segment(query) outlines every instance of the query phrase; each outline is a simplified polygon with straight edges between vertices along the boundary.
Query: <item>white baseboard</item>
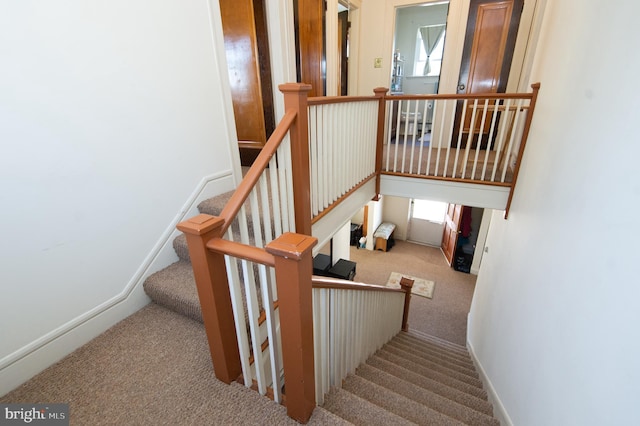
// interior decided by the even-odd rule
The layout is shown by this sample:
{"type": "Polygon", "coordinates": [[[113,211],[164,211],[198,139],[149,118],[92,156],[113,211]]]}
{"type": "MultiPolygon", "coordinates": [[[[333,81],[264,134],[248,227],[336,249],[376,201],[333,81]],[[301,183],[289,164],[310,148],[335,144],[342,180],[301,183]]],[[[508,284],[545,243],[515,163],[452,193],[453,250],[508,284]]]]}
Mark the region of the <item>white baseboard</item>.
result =
{"type": "Polygon", "coordinates": [[[231,169],[223,172],[203,178],[175,218],[163,233],[141,266],[119,294],[24,346],[16,351],[0,359],[0,396],[4,395],[28,380],[32,377],[99,335],[109,328],[148,304],[150,300],[144,292],[142,285],[148,276],[178,260],[172,244],[174,238],[180,233],[176,229],[176,225],[186,218],[198,214],[197,205],[204,200],[232,189],[236,186],[231,169]]]}
{"type": "Polygon", "coordinates": [[[513,426],[513,423],[495,389],[490,379],[487,375],[482,365],[477,358],[473,346],[469,340],[467,340],[467,347],[470,355],[479,373],[480,378],[487,392],[489,401],[493,406],[494,417],[497,418],[502,426],[513,426]]]}

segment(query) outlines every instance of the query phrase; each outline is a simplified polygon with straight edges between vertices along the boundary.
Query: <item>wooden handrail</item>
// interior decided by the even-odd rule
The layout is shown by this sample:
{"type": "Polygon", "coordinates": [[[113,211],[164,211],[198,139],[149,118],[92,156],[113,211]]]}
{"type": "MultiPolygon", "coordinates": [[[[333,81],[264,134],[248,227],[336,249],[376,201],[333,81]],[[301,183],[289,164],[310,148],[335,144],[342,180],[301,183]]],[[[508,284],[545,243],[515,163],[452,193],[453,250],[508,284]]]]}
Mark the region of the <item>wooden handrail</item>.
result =
{"type": "Polygon", "coordinates": [[[385,100],[463,100],[491,100],[514,99],[531,99],[533,95],[532,93],[486,93],[482,94],[429,94],[407,95],[389,95],[385,96],[385,100]]]}
{"type": "Polygon", "coordinates": [[[250,246],[242,243],[226,240],[221,238],[217,238],[209,241],[206,246],[209,250],[220,253],[229,255],[238,258],[272,267],[275,265],[274,256],[270,254],[265,250],[254,246],[250,246]]]}
{"type": "Polygon", "coordinates": [[[312,284],[313,288],[339,289],[344,290],[374,291],[389,292],[403,292],[405,290],[377,285],[355,282],[345,280],[336,278],[324,277],[314,275],[312,278],[312,284]]]}
{"type": "Polygon", "coordinates": [[[333,96],[329,97],[312,97],[308,98],[308,104],[309,106],[343,103],[364,102],[377,101],[378,97],[376,96],[333,96]]]}
{"type": "MultiPolygon", "coordinates": [[[[373,92],[384,91],[384,100],[477,100],[488,100],[517,99],[532,99],[532,93],[496,93],[474,94],[408,94],[404,95],[390,94],[386,94],[388,88],[376,88],[373,92]]],[[[379,96],[376,95],[372,96],[342,96],[320,97],[312,97],[308,98],[308,105],[311,106],[341,103],[347,103],[373,101],[378,100],[379,96]]]]}
{"type": "Polygon", "coordinates": [[[330,205],[319,213],[318,215],[314,216],[312,220],[312,224],[314,224],[320,220],[323,217],[328,214],[342,202],[363,186],[372,179],[376,178],[378,176],[374,173],[368,177],[363,180],[340,197],[336,200],[330,205]]]}
{"type": "Polygon", "coordinates": [[[262,173],[268,166],[269,162],[284,139],[298,115],[297,111],[292,109],[286,111],[284,116],[253,163],[249,170],[221,212],[219,217],[223,218],[225,222],[222,229],[222,235],[226,232],[237,215],[250,193],[257,183],[262,173]]]}
{"type": "Polygon", "coordinates": [[[529,105],[529,109],[527,113],[526,119],[516,161],[513,177],[505,211],[504,218],[507,219],[509,212],[518,176],[522,159],[528,136],[540,87],[540,83],[535,83],[531,85],[533,91],[529,105]]]}

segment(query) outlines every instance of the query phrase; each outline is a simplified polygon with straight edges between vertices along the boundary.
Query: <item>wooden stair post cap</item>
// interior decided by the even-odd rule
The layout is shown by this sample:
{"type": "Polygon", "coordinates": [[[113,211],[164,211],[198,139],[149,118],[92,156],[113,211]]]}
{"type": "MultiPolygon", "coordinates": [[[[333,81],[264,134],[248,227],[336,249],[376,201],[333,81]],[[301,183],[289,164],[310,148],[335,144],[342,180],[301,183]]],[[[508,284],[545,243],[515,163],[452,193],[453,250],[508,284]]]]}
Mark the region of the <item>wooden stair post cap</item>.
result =
{"type": "Polygon", "coordinates": [[[224,219],[222,218],[204,214],[200,214],[178,224],[176,228],[186,234],[197,235],[202,235],[207,233],[214,229],[221,227],[224,223],[224,219]]]}
{"type": "Polygon", "coordinates": [[[310,84],[302,83],[283,83],[278,86],[279,90],[284,93],[285,92],[307,92],[311,91],[312,87],[310,84]]]}
{"type": "Polygon", "coordinates": [[[389,90],[388,88],[382,87],[377,87],[373,89],[373,91],[376,95],[381,96],[385,95],[389,90]]]}
{"type": "Polygon", "coordinates": [[[415,281],[411,279],[404,277],[402,277],[400,281],[400,283],[401,287],[405,290],[411,290],[413,286],[415,281]]]}
{"type": "Polygon", "coordinates": [[[299,260],[317,244],[317,238],[305,235],[287,232],[283,234],[275,240],[271,242],[265,247],[266,251],[273,255],[292,259],[299,260]]]}

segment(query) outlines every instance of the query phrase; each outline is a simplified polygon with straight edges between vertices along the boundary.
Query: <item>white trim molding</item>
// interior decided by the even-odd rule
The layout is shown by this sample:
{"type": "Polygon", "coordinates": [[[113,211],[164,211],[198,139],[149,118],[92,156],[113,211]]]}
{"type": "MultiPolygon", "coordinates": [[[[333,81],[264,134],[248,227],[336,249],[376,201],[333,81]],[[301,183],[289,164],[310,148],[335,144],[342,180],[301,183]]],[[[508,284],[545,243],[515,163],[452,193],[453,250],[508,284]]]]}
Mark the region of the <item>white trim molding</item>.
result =
{"type": "Polygon", "coordinates": [[[173,239],[180,233],[176,229],[176,225],[185,219],[198,213],[197,206],[201,201],[235,188],[232,170],[227,170],[203,178],[174,219],[167,227],[142,264],[120,293],[6,356],[0,360],[0,396],[4,395],[46,368],[91,340],[109,328],[148,304],[150,300],[143,291],[143,284],[147,277],[178,260],[172,245],[173,239]]]}
{"type": "Polygon", "coordinates": [[[493,406],[493,413],[495,418],[504,426],[513,426],[513,423],[495,389],[491,381],[479,360],[477,358],[473,346],[469,340],[467,340],[467,347],[470,355],[479,374],[481,380],[487,392],[489,401],[493,406]]]}

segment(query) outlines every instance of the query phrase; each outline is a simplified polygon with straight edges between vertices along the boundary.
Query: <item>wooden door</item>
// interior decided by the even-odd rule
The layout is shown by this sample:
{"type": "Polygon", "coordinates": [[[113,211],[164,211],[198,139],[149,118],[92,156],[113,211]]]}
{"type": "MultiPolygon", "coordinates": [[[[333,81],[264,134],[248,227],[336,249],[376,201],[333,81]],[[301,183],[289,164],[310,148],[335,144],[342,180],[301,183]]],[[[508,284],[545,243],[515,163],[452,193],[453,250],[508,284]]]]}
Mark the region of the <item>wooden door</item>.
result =
{"type": "Polygon", "coordinates": [[[294,8],[294,22],[296,34],[296,57],[298,77],[299,82],[310,84],[312,87],[308,97],[324,96],[326,92],[326,74],[324,69],[325,59],[324,32],[324,23],[326,7],[325,0],[293,0],[294,8]]]}
{"type": "Polygon", "coordinates": [[[344,96],[348,96],[348,45],[349,35],[348,35],[350,26],[349,19],[349,11],[343,11],[338,14],[338,39],[339,45],[338,50],[340,58],[340,68],[339,72],[340,80],[340,86],[338,94],[344,96]]]}
{"type": "Polygon", "coordinates": [[[445,218],[445,223],[442,240],[441,248],[449,265],[451,266],[454,259],[457,242],[460,229],[460,224],[462,212],[462,205],[449,204],[445,218]]]}
{"type": "Polygon", "coordinates": [[[273,131],[275,125],[268,43],[264,0],[220,0],[220,6],[225,46],[237,134],[241,149],[247,149],[259,151],[273,131]]]}
{"type": "MultiPolygon", "coordinates": [[[[463,50],[463,55],[458,82],[457,93],[462,94],[495,93],[501,93],[505,92],[514,51],[517,33],[524,4],[524,0],[471,0],[463,50]]],[[[476,111],[472,140],[474,145],[482,132],[484,144],[481,148],[485,148],[488,137],[488,132],[492,118],[491,114],[487,114],[484,128],[480,129],[482,111],[476,111]]],[[[463,134],[461,147],[465,147],[467,139],[469,134],[473,115],[472,104],[468,105],[463,125],[463,134]]],[[[452,147],[457,146],[462,115],[463,102],[459,101],[456,113],[456,125],[452,138],[452,147]]]]}

